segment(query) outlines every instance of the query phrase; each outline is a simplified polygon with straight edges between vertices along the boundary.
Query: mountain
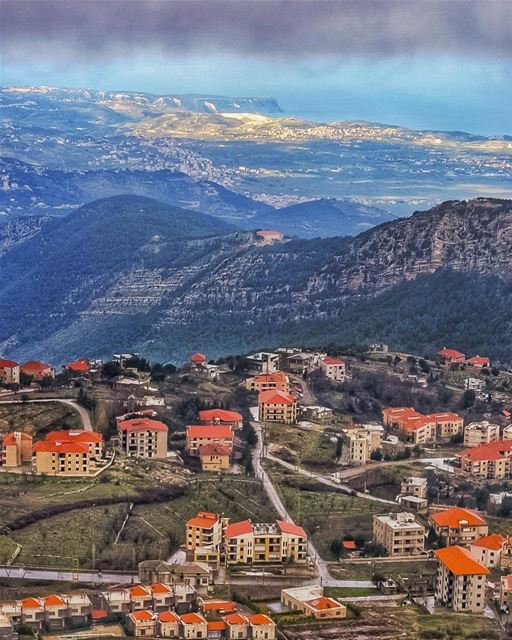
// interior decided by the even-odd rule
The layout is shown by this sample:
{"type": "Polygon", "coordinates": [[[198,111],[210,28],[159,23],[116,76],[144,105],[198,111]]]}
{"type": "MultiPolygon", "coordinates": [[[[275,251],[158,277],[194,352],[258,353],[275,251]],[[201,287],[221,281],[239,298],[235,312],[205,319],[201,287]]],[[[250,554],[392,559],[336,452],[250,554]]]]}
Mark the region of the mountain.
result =
{"type": "Polygon", "coordinates": [[[95,201],[65,217],[43,224],[39,232],[8,250],[0,259],[0,350],[14,357],[34,356],[60,360],[79,355],[107,355],[117,349],[139,349],[154,358],[180,360],[197,347],[213,356],[291,340],[326,342],[349,334],[356,342],[392,336],[392,344],[400,348],[413,338],[427,349],[457,338],[456,346],[482,352],[484,346],[492,357],[512,362],[512,201],[485,199],[446,202],[427,212],[415,212],[410,218],[387,222],[355,237],[289,241],[263,246],[254,233],[240,231],[219,219],[174,208],[143,197],[124,196],[95,201]],[[429,331],[418,340],[418,326],[426,325],[429,331]],[[465,326],[471,317],[473,330],[465,326]]]}

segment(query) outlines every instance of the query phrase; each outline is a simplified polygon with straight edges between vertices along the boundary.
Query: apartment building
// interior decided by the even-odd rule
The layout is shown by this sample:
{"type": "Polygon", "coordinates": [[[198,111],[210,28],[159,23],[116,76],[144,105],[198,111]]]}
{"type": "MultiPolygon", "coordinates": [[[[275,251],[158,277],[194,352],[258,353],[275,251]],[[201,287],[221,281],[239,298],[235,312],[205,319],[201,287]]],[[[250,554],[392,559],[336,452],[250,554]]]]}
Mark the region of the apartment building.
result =
{"type": "Polygon", "coordinates": [[[68,431],[52,431],[47,434],[45,438],[45,441],[54,443],[67,441],[71,442],[75,442],[87,445],[91,457],[99,461],[104,456],[104,440],[102,434],[97,432],[81,430],[70,430],[68,431]]]}
{"type": "Polygon", "coordinates": [[[233,447],[234,434],[231,426],[219,424],[221,425],[189,425],[186,429],[186,450],[189,455],[194,456],[198,456],[202,447],[210,445],[219,445],[222,447],[229,448],[231,452],[233,447]]]}
{"type": "Polygon", "coordinates": [[[287,424],[294,424],[297,420],[297,402],[295,397],[287,393],[279,391],[270,390],[261,392],[258,399],[259,415],[259,421],[263,422],[268,421],[277,422],[287,424]]]}
{"type": "Polygon", "coordinates": [[[488,525],[484,518],[475,512],[461,507],[456,507],[445,510],[431,513],[429,517],[429,522],[436,534],[443,542],[446,546],[455,545],[467,546],[488,534],[488,525]]]}
{"type": "Polygon", "coordinates": [[[61,476],[78,477],[91,475],[96,469],[95,465],[90,455],[88,446],[80,443],[67,441],[61,442],[54,442],[40,441],[35,444],[33,448],[32,466],[34,473],[52,476],[61,476]]]}
{"type": "Polygon", "coordinates": [[[471,543],[470,548],[471,555],[481,564],[488,568],[501,567],[501,558],[504,548],[510,546],[511,539],[504,536],[498,533],[494,533],[483,537],[471,543]]]}
{"type": "Polygon", "coordinates": [[[278,521],[274,523],[252,523],[250,519],[227,525],[224,536],[226,560],[227,565],[246,564],[280,564],[288,560],[292,562],[301,564],[306,562],[307,554],[307,535],[302,527],[283,521],[278,521]]]}
{"type": "Polygon", "coordinates": [[[245,357],[248,371],[253,374],[268,374],[273,373],[279,369],[280,356],[278,353],[266,352],[259,352],[245,357]]]}
{"type": "Polygon", "coordinates": [[[512,574],[500,577],[500,582],[499,603],[501,608],[510,611],[512,610],[512,574]]]}
{"type": "Polygon", "coordinates": [[[416,555],[424,551],[425,531],[424,526],[415,520],[415,516],[407,512],[393,513],[385,515],[373,515],[373,541],[378,544],[381,544],[387,551],[390,556],[401,556],[416,555]]]}
{"type": "Polygon", "coordinates": [[[288,393],[289,389],[289,379],[287,374],[279,370],[269,374],[262,374],[252,377],[246,379],[244,384],[247,391],[254,391],[259,393],[263,391],[273,390],[288,393]]]}
{"type": "Polygon", "coordinates": [[[512,440],[505,440],[487,444],[464,450],[455,454],[458,466],[462,472],[472,476],[488,479],[504,479],[512,477],[512,440]]]}
{"type": "Polygon", "coordinates": [[[123,416],[122,419],[117,418],[118,438],[118,445],[121,452],[129,458],[166,459],[168,447],[168,427],[163,422],[150,418],[145,415],[134,415],[130,417],[123,416]]]}
{"type": "Polygon", "coordinates": [[[320,360],[320,367],[325,376],[331,380],[335,382],[344,382],[346,375],[346,368],[345,363],[340,357],[336,357],[327,356],[320,360]]]}
{"type": "Polygon", "coordinates": [[[5,385],[18,385],[20,382],[20,366],[17,362],[10,360],[4,359],[0,359],[0,384],[5,385]]]}
{"type": "Polygon", "coordinates": [[[464,446],[469,448],[478,447],[485,444],[499,441],[500,437],[500,426],[486,421],[481,422],[473,422],[465,426],[464,431],[464,446]]]}
{"type": "Polygon", "coordinates": [[[199,446],[199,455],[202,471],[209,472],[214,472],[229,471],[231,463],[232,447],[218,444],[208,444],[199,446]]]}
{"type": "Polygon", "coordinates": [[[422,414],[411,407],[389,407],[382,410],[384,425],[390,428],[398,429],[404,433],[408,441],[418,444],[425,444],[433,442],[437,440],[446,440],[455,435],[463,433],[463,418],[453,413],[448,412],[440,413],[434,413],[427,415],[422,414]]]}
{"type": "Polygon", "coordinates": [[[462,434],[464,429],[464,421],[462,417],[457,414],[449,412],[440,412],[436,413],[427,414],[427,418],[435,423],[436,431],[436,440],[447,440],[454,436],[462,434]]]}
{"type": "Polygon", "coordinates": [[[185,533],[185,547],[188,557],[196,562],[204,561],[209,564],[218,565],[220,561],[221,553],[221,548],[223,541],[223,532],[228,523],[227,519],[223,518],[221,514],[217,514],[209,512],[199,512],[195,517],[191,518],[186,522],[185,533]]]}
{"type": "Polygon", "coordinates": [[[490,573],[488,569],[474,559],[468,550],[460,546],[455,545],[439,549],[434,552],[438,562],[436,577],[435,597],[437,602],[441,605],[452,609],[456,612],[463,612],[482,613],[485,607],[485,588],[486,576],[490,573]]]}
{"type": "Polygon", "coordinates": [[[207,410],[199,411],[199,419],[202,424],[207,425],[226,425],[231,426],[233,430],[241,429],[243,425],[243,416],[239,413],[235,411],[216,408],[207,410]]]}
{"type": "Polygon", "coordinates": [[[31,377],[33,381],[40,381],[46,378],[54,378],[54,369],[49,365],[45,363],[38,361],[30,360],[20,365],[20,371],[26,375],[31,377]]]}
{"type": "Polygon", "coordinates": [[[333,598],[325,597],[323,586],[316,585],[285,589],[281,590],[281,603],[287,609],[294,611],[299,611],[310,617],[318,619],[331,618],[345,618],[347,614],[347,609],[345,605],[333,598]]]}
{"type": "Polygon", "coordinates": [[[371,453],[379,448],[381,444],[383,429],[381,425],[375,425],[369,424],[367,425],[354,425],[352,428],[344,429],[342,438],[347,446],[346,449],[349,462],[356,465],[364,465],[371,461],[371,453]]]}
{"type": "Polygon", "coordinates": [[[33,440],[31,435],[18,431],[5,434],[2,438],[0,434],[0,467],[13,468],[19,467],[32,461],[32,452],[33,440]]]}
{"type": "Polygon", "coordinates": [[[405,495],[413,496],[424,499],[427,497],[427,479],[422,477],[416,477],[410,476],[404,478],[401,483],[400,490],[400,494],[405,495]]]}

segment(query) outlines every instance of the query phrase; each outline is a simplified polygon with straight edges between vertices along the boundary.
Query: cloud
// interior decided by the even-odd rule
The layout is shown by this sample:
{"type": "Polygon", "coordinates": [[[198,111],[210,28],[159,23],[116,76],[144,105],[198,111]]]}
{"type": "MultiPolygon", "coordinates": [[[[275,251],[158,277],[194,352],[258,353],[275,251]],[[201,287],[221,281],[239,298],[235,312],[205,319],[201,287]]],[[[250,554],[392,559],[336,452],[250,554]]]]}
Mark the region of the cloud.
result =
{"type": "Polygon", "coordinates": [[[512,51],[512,3],[508,0],[0,0],[2,53],[5,63],[21,63],[32,60],[79,59],[86,62],[132,55],[149,50],[156,50],[167,56],[207,54],[212,52],[289,61],[328,58],[340,60],[348,56],[388,56],[413,54],[510,56],[512,51]]]}

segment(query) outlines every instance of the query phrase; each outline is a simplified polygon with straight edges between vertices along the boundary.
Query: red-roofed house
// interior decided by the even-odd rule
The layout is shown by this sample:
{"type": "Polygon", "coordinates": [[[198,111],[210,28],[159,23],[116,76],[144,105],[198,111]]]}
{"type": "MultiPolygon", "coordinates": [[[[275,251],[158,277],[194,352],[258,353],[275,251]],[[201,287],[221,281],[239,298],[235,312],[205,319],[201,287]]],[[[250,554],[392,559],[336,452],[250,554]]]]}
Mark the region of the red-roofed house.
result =
{"type": "Polygon", "coordinates": [[[122,453],[131,458],[167,459],[167,443],[168,427],[163,422],[146,417],[136,417],[131,419],[119,420],[117,425],[118,429],[119,447],[122,453]]]}
{"type": "Polygon", "coordinates": [[[202,471],[213,472],[228,471],[230,468],[230,460],[232,452],[232,447],[218,444],[207,444],[199,446],[199,456],[200,458],[202,471]]]}
{"type": "Polygon", "coordinates": [[[151,609],[153,605],[153,597],[151,589],[142,585],[135,585],[129,589],[132,606],[132,610],[136,611],[140,610],[151,609]]]}
{"type": "Polygon", "coordinates": [[[86,444],[89,449],[90,455],[98,460],[103,456],[104,446],[103,435],[97,432],[81,430],[71,430],[67,431],[52,431],[47,434],[44,441],[51,442],[76,442],[86,444]]]}
{"type": "Polygon", "coordinates": [[[72,477],[88,476],[97,469],[90,453],[88,445],[77,442],[71,442],[67,441],[59,442],[51,442],[44,440],[36,443],[33,448],[32,466],[35,473],[56,476],[62,475],[72,477]]]}
{"type": "Polygon", "coordinates": [[[435,596],[438,603],[452,609],[457,612],[465,612],[482,613],[485,607],[485,585],[486,577],[489,573],[489,569],[477,562],[468,550],[460,546],[449,546],[438,550],[434,552],[438,562],[438,567],[436,577],[436,587],[435,596]]]}
{"type": "Polygon", "coordinates": [[[445,365],[449,365],[455,363],[465,363],[465,354],[453,349],[450,349],[445,347],[436,354],[438,361],[445,365]]]}
{"type": "Polygon", "coordinates": [[[207,363],[207,356],[203,354],[198,352],[191,355],[191,362],[195,365],[203,365],[207,363]]]}
{"type": "Polygon", "coordinates": [[[431,513],[429,519],[430,523],[433,527],[436,535],[440,537],[446,545],[468,545],[488,534],[488,525],[484,518],[475,512],[470,510],[459,507],[455,507],[450,509],[431,513]]]}
{"type": "Polygon", "coordinates": [[[488,368],[490,365],[490,359],[487,357],[483,357],[476,355],[466,360],[466,364],[467,364],[475,368],[488,368]]]}
{"type": "Polygon", "coordinates": [[[206,512],[199,512],[195,517],[191,518],[186,522],[185,537],[185,547],[188,557],[196,561],[203,561],[213,564],[218,564],[220,560],[220,552],[223,539],[223,531],[227,524],[227,519],[224,519],[221,514],[206,512]]]}
{"type": "Polygon", "coordinates": [[[205,639],[208,637],[208,624],[205,618],[200,613],[186,613],[181,616],[181,628],[183,636],[182,637],[190,640],[205,639]]]}
{"type": "Polygon", "coordinates": [[[4,359],[0,359],[0,384],[7,385],[15,384],[19,384],[20,380],[20,366],[17,362],[10,360],[4,359]]]}
{"type": "Polygon", "coordinates": [[[345,618],[347,614],[347,610],[346,606],[334,599],[324,596],[324,589],[320,586],[307,586],[281,590],[281,603],[286,607],[292,610],[302,611],[305,615],[319,619],[328,618],[345,618]]]}
{"type": "Polygon", "coordinates": [[[68,616],[68,605],[62,596],[56,595],[50,595],[43,598],[45,610],[45,621],[47,626],[52,630],[65,628],[66,620],[68,616]]]}
{"type": "Polygon", "coordinates": [[[156,637],[158,626],[158,617],[153,611],[147,610],[138,610],[129,614],[126,619],[126,623],[128,632],[135,637],[156,637]]]}
{"type": "Polygon", "coordinates": [[[263,614],[256,614],[249,616],[249,622],[252,640],[275,640],[276,632],[276,623],[270,618],[263,614]]]}
{"type": "Polygon", "coordinates": [[[63,366],[63,368],[69,372],[74,375],[88,375],[90,368],[90,360],[83,358],[74,361],[63,366]]]}
{"type": "Polygon", "coordinates": [[[197,456],[201,447],[207,445],[215,444],[232,449],[233,445],[234,434],[232,428],[228,425],[188,425],[186,431],[186,450],[189,455],[197,456]]]}
{"type": "Polygon", "coordinates": [[[245,388],[249,391],[254,391],[259,392],[271,390],[281,391],[287,393],[289,392],[289,379],[287,374],[281,371],[276,371],[272,373],[258,375],[246,379],[245,384],[245,388]]]}
{"type": "Polygon", "coordinates": [[[40,381],[44,378],[49,377],[54,378],[54,369],[50,365],[38,361],[30,360],[20,365],[20,370],[26,375],[31,377],[35,381],[40,381]]]}
{"type": "Polygon", "coordinates": [[[512,477],[512,440],[502,440],[504,441],[493,442],[461,451],[456,454],[456,458],[462,472],[478,477],[489,479],[503,479],[512,477]]]}
{"type": "Polygon", "coordinates": [[[254,554],[254,535],[252,523],[250,519],[230,524],[226,527],[224,535],[225,543],[226,563],[231,565],[242,564],[247,564],[252,561],[254,554]]]}
{"type": "Polygon", "coordinates": [[[336,382],[344,382],[346,373],[345,362],[340,358],[336,357],[326,356],[320,362],[320,367],[325,376],[330,379],[336,382]]]}
{"type": "Polygon", "coordinates": [[[169,611],[163,611],[157,614],[158,620],[158,627],[160,636],[166,638],[178,638],[180,629],[180,617],[176,613],[169,611]]]}
{"type": "Polygon", "coordinates": [[[297,401],[295,397],[287,393],[280,391],[268,390],[260,393],[258,398],[259,414],[259,420],[263,422],[268,421],[277,422],[287,424],[294,424],[297,420],[297,401]]]}
{"type": "Polygon", "coordinates": [[[239,413],[235,411],[220,409],[212,409],[208,410],[199,411],[199,418],[200,422],[206,425],[216,424],[217,425],[228,425],[235,429],[241,428],[243,424],[243,416],[239,413]]]}
{"type": "Polygon", "coordinates": [[[32,459],[32,452],[33,440],[31,435],[19,431],[6,434],[2,437],[0,434],[0,466],[15,468],[20,466],[25,463],[30,463],[32,459]]]}
{"type": "Polygon", "coordinates": [[[248,619],[243,615],[239,613],[234,613],[222,618],[226,625],[226,640],[247,640],[249,624],[248,619]]]}
{"type": "Polygon", "coordinates": [[[470,550],[473,557],[481,564],[488,568],[499,567],[501,564],[501,555],[505,545],[509,545],[512,540],[498,533],[494,533],[483,537],[470,544],[470,550]]]}

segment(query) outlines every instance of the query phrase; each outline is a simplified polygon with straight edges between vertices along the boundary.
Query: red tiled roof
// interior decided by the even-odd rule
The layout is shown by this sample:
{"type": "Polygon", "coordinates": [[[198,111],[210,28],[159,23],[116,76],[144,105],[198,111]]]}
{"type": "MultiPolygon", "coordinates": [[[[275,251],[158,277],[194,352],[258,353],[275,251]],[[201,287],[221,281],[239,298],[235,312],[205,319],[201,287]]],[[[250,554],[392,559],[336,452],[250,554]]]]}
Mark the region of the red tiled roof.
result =
{"type": "Polygon", "coordinates": [[[20,365],[21,370],[28,375],[31,375],[44,372],[51,369],[50,365],[37,361],[30,360],[20,365]]]}
{"type": "Polygon", "coordinates": [[[463,523],[470,526],[484,526],[487,524],[485,520],[475,512],[459,507],[454,508],[438,512],[432,513],[430,517],[438,526],[443,527],[458,528],[463,523]]]}
{"type": "Polygon", "coordinates": [[[55,595],[50,595],[45,597],[44,596],[44,601],[47,606],[61,606],[66,605],[65,601],[61,596],[55,595]]]}
{"type": "Polygon", "coordinates": [[[494,533],[483,537],[476,541],[472,543],[472,546],[476,546],[480,548],[484,548],[490,550],[497,551],[502,549],[504,543],[508,539],[502,535],[498,533],[494,533]]]}
{"type": "Polygon", "coordinates": [[[237,608],[237,603],[232,601],[205,601],[203,605],[203,610],[206,612],[232,612],[236,612],[237,608]]]}
{"type": "Polygon", "coordinates": [[[141,622],[145,622],[150,621],[152,620],[154,615],[152,611],[146,610],[139,610],[129,614],[129,618],[130,617],[135,620],[141,622]]]}
{"type": "Polygon", "coordinates": [[[450,359],[453,358],[457,359],[461,358],[465,358],[465,354],[462,353],[456,350],[451,349],[444,347],[443,349],[437,352],[437,355],[441,356],[441,357],[450,359]]]}
{"type": "Polygon", "coordinates": [[[14,368],[18,366],[19,366],[17,362],[10,360],[4,359],[0,359],[0,368],[14,368]]]}
{"type": "Polygon", "coordinates": [[[211,621],[207,623],[208,632],[209,631],[221,631],[225,629],[226,625],[224,621],[211,621]]]}
{"type": "Polygon", "coordinates": [[[168,585],[161,583],[153,583],[150,588],[153,594],[157,593],[158,594],[168,593],[172,592],[172,590],[169,585],[168,585]]]}
{"type": "Polygon", "coordinates": [[[130,589],[130,593],[131,595],[136,597],[143,596],[143,597],[150,596],[150,592],[149,589],[141,585],[136,585],[130,589]]]}
{"type": "Polygon", "coordinates": [[[312,607],[317,610],[324,610],[338,608],[344,605],[331,598],[322,596],[320,597],[306,602],[312,607]]]}
{"type": "Polygon", "coordinates": [[[275,626],[275,624],[272,619],[267,616],[263,614],[254,614],[250,616],[249,615],[249,620],[250,624],[255,625],[270,625],[275,626]]]}
{"type": "Polygon", "coordinates": [[[275,237],[279,238],[283,237],[283,236],[282,232],[275,230],[258,230],[255,234],[264,237],[275,237]]]}
{"type": "Polygon", "coordinates": [[[307,538],[307,535],[305,531],[302,527],[290,522],[279,520],[277,520],[277,524],[281,531],[281,532],[290,534],[302,537],[307,538]]]}
{"type": "MultiPolygon", "coordinates": [[[[15,432],[11,432],[7,434],[6,434],[3,439],[3,446],[12,445],[16,444],[16,439],[15,432]]],[[[20,436],[21,440],[28,441],[32,441],[32,436],[23,432],[20,432],[20,436]]]]}
{"type": "Polygon", "coordinates": [[[489,573],[489,569],[480,564],[473,558],[468,550],[462,547],[456,545],[436,550],[434,553],[438,560],[448,568],[450,572],[457,576],[470,575],[485,575],[489,573]]]}
{"type": "Polygon", "coordinates": [[[231,524],[226,527],[225,534],[226,539],[238,537],[238,536],[252,533],[253,527],[251,520],[249,519],[231,524]]]}
{"type": "Polygon", "coordinates": [[[107,610],[99,609],[93,609],[92,614],[92,618],[93,620],[97,620],[104,619],[108,617],[108,612],[107,610]]]}
{"type": "Polygon", "coordinates": [[[342,543],[344,549],[349,550],[354,550],[357,548],[354,540],[343,540],[342,543]]]}
{"type": "Polygon", "coordinates": [[[324,358],[323,357],[323,362],[328,365],[340,365],[344,364],[344,362],[341,358],[328,356],[324,358]]]}
{"type": "Polygon", "coordinates": [[[187,437],[191,438],[220,440],[228,439],[232,440],[234,436],[230,425],[191,425],[187,426],[187,437]]]}
{"type": "Polygon", "coordinates": [[[424,417],[423,415],[411,407],[387,407],[382,409],[383,416],[389,416],[393,418],[399,418],[403,419],[411,417],[424,417]]]}
{"type": "Polygon", "coordinates": [[[476,462],[488,460],[499,460],[512,455],[512,439],[484,444],[473,448],[463,450],[455,455],[460,458],[465,458],[472,462],[476,462]]]}
{"type": "Polygon", "coordinates": [[[186,523],[187,526],[208,529],[212,528],[218,520],[218,516],[216,514],[212,514],[204,512],[198,514],[194,517],[189,519],[186,523]]]}
{"type": "Polygon", "coordinates": [[[192,354],[191,359],[192,362],[197,364],[204,363],[207,361],[207,356],[201,353],[196,353],[192,354]]]}
{"type": "Polygon", "coordinates": [[[466,362],[470,364],[471,365],[489,365],[491,360],[487,357],[482,357],[478,355],[476,355],[466,360],[466,362]]]}
{"type": "Polygon", "coordinates": [[[82,358],[83,359],[78,359],[68,364],[64,365],[66,369],[77,372],[88,372],[90,365],[89,360],[82,358]]]}
{"type": "Polygon", "coordinates": [[[87,445],[75,442],[58,442],[38,441],[33,448],[33,452],[64,453],[78,454],[89,453],[89,449],[87,445]]]}
{"type": "Polygon", "coordinates": [[[280,404],[291,405],[295,403],[296,399],[291,395],[281,391],[271,389],[266,391],[260,392],[259,397],[259,403],[276,404],[280,404]]]}
{"type": "Polygon", "coordinates": [[[204,617],[197,613],[186,613],[182,615],[181,614],[181,619],[182,623],[187,624],[197,624],[201,623],[206,624],[206,621],[204,617]]]}
{"type": "Polygon", "coordinates": [[[200,421],[205,422],[211,422],[215,420],[218,420],[222,422],[238,422],[244,420],[241,414],[237,412],[228,410],[218,409],[212,409],[210,410],[204,410],[199,412],[199,417],[200,421]]]}
{"type": "Polygon", "coordinates": [[[157,614],[160,621],[161,622],[178,622],[180,621],[180,617],[176,614],[174,612],[168,611],[164,611],[157,614]]]}
{"type": "Polygon", "coordinates": [[[103,441],[103,435],[97,432],[80,430],[72,430],[68,431],[52,431],[47,434],[44,441],[51,442],[59,442],[68,441],[84,443],[99,443],[103,441]]]}
{"type": "Polygon", "coordinates": [[[232,447],[224,445],[212,443],[210,444],[206,444],[199,447],[199,457],[208,456],[226,456],[230,457],[232,452],[232,447]]]}
{"type": "Polygon", "coordinates": [[[36,598],[30,598],[30,597],[22,600],[22,608],[27,609],[43,608],[43,602],[40,600],[36,598]]]}
{"type": "Polygon", "coordinates": [[[228,625],[243,625],[248,623],[248,621],[246,617],[241,614],[237,613],[233,613],[222,618],[228,625]]]}
{"type": "Polygon", "coordinates": [[[259,382],[276,381],[281,381],[286,380],[287,376],[284,372],[280,371],[276,371],[269,374],[259,374],[254,377],[254,381],[255,380],[259,382]]]}
{"type": "Polygon", "coordinates": [[[118,426],[121,431],[133,432],[146,430],[168,432],[168,427],[163,422],[151,419],[146,417],[142,418],[137,418],[121,421],[118,426]]]}
{"type": "Polygon", "coordinates": [[[430,425],[435,421],[425,416],[420,415],[418,416],[413,416],[407,417],[401,421],[401,429],[406,432],[413,432],[430,425]]]}
{"type": "Polygon", "coordinates": [[[427,414],[426,417],[434,421],[439,422],[450,421],[455,422],[463,420],[463,418],[457,414],[449,412],[439,412],[435,413],[427,414]]]}

